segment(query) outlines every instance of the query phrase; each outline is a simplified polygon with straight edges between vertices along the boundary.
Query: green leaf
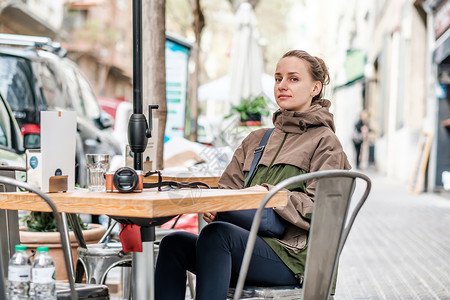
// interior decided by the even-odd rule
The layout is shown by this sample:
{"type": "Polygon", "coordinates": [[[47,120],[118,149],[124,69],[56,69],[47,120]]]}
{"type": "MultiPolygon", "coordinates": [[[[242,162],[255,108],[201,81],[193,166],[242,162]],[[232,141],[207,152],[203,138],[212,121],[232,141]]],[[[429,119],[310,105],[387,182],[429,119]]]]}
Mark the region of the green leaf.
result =
{"type": "MultiPolygon", "coordinates": [[[[58,227],[55,219],[53,213],[47,212],[33,212],[32,212],[21,220],[27,224],[27,231],[34,232],[58,232],[58,227]]],[[[86,225],[78,215],[78,220],[82,230],[88,229],[86,225]]],[[[72,228],[69,222],[69,230],[72,228]]]]}
{"type": "Polygon", "coordinates": [[[235,114],[239,114],[242,120],[247,120],[247,113],[265,115],[263,116],[268,116],[270,113],[267,107],[270,101],[262,96],[256,97],[250,97],[243,99],[237,106],[232,106],[231,110],[231,114],[224,117],[228,118],[235,114]]]}

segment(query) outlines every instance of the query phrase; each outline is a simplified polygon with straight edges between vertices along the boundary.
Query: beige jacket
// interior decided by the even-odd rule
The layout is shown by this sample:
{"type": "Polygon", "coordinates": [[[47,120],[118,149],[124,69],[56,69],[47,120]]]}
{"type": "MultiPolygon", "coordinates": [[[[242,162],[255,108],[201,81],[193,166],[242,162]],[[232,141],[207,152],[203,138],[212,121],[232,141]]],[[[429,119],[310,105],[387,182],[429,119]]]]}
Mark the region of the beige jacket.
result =
{"type": "MultiPolygon", "coordinates": [[[[342,169],[350,169],[350,165],[339,141],[335,134],[335,129],[333,121],[333,116],[328,109],[331,103],[327,100],[323,99],[314,102],[307,112],[293,112],[280,109],[274,113],[273,118],[275,129],[271,135],[265,148],[259,164],[269,166],[287,133],[286,141],[273,164],[289,164],[304,170],[309,173],[321,170],[342,169]]],[[[286,207],[276,207],[275,211],[282,217],[290,223],[282,239],[277,240],[287,247],[297,252],[306,247],[306,240],[310,225],[306,214],[312,214],[315,182],[313,181],[306,184],[306,193],[298,192],[288,192],[288,203],[286,207]]],[[[241,189],[244,185],[244,172],[249,172],[254,155],[254,150],[259,144],[264,134],[267,129],[259,129],[249,134],[236,150],[230,163],[224,172],[219,182],[219,187],[227,189],[241,189]]]]}

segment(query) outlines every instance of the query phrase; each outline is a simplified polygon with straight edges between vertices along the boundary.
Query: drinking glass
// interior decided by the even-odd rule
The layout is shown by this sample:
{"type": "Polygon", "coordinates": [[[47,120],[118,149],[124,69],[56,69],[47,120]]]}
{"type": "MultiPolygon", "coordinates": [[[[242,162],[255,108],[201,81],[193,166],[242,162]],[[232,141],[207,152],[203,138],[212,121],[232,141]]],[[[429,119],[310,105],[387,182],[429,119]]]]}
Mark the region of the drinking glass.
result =
{"type": "Polygon", "coordinates": [[[86,161],[88,176],[88,185],[89,191],[98,192],[105,191],[105,174],[109,168],[109,154],[86,154],[86,161]]]}

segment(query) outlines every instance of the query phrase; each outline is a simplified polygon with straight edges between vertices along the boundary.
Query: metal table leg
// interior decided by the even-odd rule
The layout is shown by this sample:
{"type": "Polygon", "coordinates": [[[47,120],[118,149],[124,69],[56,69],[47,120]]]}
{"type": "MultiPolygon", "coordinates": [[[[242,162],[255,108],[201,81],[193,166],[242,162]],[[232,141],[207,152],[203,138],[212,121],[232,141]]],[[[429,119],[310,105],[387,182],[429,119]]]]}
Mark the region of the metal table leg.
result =
{"type": "Polygon", "coordinates": [[[132,284],[132,278],[131,274],[132,270],[131,267],[122,267],[122,288],[123,288],[122,292],[122,296],[124,300],[128,300],[132,299],[131,295],[132,291],[131,292],[132,284]]]}
{"type": "Polygon", "coordinates": [[[155,229],[152,225],[152,227],[141,227],[141,231],[143,252],[134,252],[132,256],[132,297],[136,300],[154,300],[154,251],[155,229]]]}

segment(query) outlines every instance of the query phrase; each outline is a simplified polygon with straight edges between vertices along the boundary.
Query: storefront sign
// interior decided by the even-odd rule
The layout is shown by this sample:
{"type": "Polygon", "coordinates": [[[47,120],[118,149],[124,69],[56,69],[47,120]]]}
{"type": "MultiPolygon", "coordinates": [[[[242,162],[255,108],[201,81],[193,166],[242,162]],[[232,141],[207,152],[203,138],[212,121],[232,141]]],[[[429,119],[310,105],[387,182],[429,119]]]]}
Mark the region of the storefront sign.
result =
{"type": "Polygon", "coordinates": [[[175,137],[184,137],[185,125],[186,98],[187,94],[188,63],[190,48],[186,45],[177,42],[176,40],[166,39],[165,54],[166,52],[166,89],[167,111],[167,118],[165,134],[168,138],[175,137]]]}
{"type": "Polygon", "coordinates": [[[348,50],[347,53],[345,63],[344,65],[346,77],[346,81],[347,83],[352,82],[361,78],[364,76],[364,68],[366,60],[365,56],[364,51],[354,49],[356,50],[348,50]]]}

